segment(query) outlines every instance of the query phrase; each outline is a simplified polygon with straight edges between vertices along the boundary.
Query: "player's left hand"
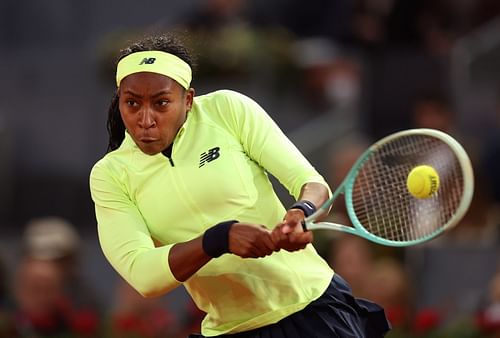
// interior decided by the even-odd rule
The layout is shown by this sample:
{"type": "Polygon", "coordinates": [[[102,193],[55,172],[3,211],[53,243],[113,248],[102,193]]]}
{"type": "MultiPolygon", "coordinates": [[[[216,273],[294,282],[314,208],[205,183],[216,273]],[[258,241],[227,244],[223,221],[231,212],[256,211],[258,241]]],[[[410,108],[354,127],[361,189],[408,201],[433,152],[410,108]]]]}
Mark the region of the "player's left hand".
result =
{"type": "Polygon", "coordinates": [[[313,241],[313,233],[310,231],[304,231],[302,225],[302,221],[304,218],[304,213],[299,209],[289,209],[286,214],[283,221],[274,228],[272,232],[272,238],[275,245],[280,248],[290,251],[295,251],[303,249],[310,243],[313,241]]]}

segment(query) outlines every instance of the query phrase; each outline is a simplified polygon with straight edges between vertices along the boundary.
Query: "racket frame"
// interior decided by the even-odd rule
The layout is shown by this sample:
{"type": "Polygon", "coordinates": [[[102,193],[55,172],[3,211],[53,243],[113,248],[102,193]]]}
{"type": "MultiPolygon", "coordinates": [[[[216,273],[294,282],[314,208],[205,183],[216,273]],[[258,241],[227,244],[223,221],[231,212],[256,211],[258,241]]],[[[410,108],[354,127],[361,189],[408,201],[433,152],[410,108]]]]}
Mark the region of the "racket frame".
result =
{"type": "Polygon", "coordinates": [[[382,245],[401,247],[416,245],[428,241],[454,226],[460,221],[467,211],[472,199],[474,187],[473,169],[469,158],[465,150],[454,138],[447,134],[437,130],[426,128],[419,128],[400,131],[387,136],[374,143],[359,157],[342,182],[332,194],[330,198],[318,208],[318,210],[303,221],[303,226],[304,230],[326,229],[339,231],[363,237],[369,240],[382,245]],[[368,231],[360,222],[355,212],[352,200],[353,186],[359,171],[372,154],[385,144],[404,136],[410,136],[413,135],[427,135],[439,139],[449,146],[455,155],[461,166],[464,185],[463,188],[463,195],[455,213],[446,224],[427,235],[415,240],[405,241],[398,241],[386,239],[375,235],[368,231]],[[348,216],[352,223],[353,227],[331,222],[313,222],[328,213],[332,205],[340,194],[344,194],[348,216]]]}

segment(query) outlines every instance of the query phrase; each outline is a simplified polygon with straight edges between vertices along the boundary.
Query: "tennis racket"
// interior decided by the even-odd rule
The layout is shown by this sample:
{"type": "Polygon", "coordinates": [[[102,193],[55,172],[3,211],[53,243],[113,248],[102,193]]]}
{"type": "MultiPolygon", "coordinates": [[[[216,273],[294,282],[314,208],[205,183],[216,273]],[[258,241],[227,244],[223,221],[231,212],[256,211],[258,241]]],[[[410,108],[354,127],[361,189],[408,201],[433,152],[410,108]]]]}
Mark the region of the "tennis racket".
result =
{"type": "Polygon", "coordinates": [[[462,146],[450,136],[440,131],[422,128],[401,131],[390,135],[380,140],[367,149],[357,160],[341,184],[332,195],[316,212],[305,219],[303,223],[304,230],[327,229],[337,230],[360,236],[379,244],[390,246],[410,246],[428,241],[454,226],[462,219],[470,204],[473,193],[473,172],[470,160],[462,146]],[[440,183],[438,190],[428,198],[416,198],[407,190],[407,179],[411,170],[418,165],[428,165],[433,167],[439,175],[440,183]],[[347,212],[353,226],[317,221],[327,213],[334,201],[340,194],[344,194],[347,212]]]}

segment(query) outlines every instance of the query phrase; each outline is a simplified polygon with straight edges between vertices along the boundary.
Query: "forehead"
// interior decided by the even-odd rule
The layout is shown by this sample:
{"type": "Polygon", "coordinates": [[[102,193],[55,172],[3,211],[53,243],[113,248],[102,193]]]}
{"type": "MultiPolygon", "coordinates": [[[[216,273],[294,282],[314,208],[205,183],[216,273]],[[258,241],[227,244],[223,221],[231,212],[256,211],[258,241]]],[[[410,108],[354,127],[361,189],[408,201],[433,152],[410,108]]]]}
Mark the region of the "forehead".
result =
{"type": "Polygon", "coordinates": [[[139,73],[134,73],[127,76],[121,81],[120,86],[120,92],[127,90],[140,93],[145,92],[153,92],[160,91],[164,90],[172,92],[176,91],[180,91],[182,87],[174,80],[167,76],[161,74],[150,72],[137,72],[139,73]]]}

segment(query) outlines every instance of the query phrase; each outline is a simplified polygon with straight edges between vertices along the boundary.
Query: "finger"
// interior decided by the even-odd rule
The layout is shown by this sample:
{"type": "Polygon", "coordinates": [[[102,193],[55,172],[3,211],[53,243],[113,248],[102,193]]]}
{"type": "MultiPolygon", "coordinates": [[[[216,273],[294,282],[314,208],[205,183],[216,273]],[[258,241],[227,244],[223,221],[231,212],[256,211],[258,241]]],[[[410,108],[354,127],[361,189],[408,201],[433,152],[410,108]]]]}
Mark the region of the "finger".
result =
{"type": "Polygon", "coordinates": [[[254,246],[249,246],[249,247],[245,249],[242,253],[241,257],[244,258],[257,258],[262,256],[259,254],[259,250],[254,246]]]}
{"type": "Polygon", "coordinates": [[[277,233],[278,242],[277,246],[280,248],[282,248],[286,249],[286,248],[289,244],[289,240],[288,236],[290,235],[282,233],[281,231],[277,233]]]}
{"type": "Polygon", "coordinates": [[[302,226],[302,222],[293,220],[291,221],[282,227],[287,227],[287,229],[282,231],[283,233],[288,234],[293,232],[297,233],[298,232],[302,232],[304,231],[302,226]]]}
{"type": "Polygon", "coordinates": [[[284,221],[282,221],[278,223],[273,230],[279,229],[280,228],[285,224],[287,223],[284,221]]]}
{"type": "Polygon", "coordinates": [[[258,241],[255,243],[260,255],[265,256],[272,254],[275,250],[276,246],[273,241],[271,232],[267,231],[266,231],[259,236],[258,241]]]}
{"type": "Polygon", "coordinates": [[[268,250],[268,254],[272,254],[272,252],[277,251],[279,251],[279,247],[274,242],[272,233],[269,233],[268,236],[264,236],[263,241],[263,243],[267,250],[268,250]]]}
{"type": "Polygon", "coordinates": [[[305,216],[302,210],[298,209],[290,209],[292,210],[288,210],[285,216],[284,221],[289,224],[291,223],[295,223],[299,222],[304,219],[304,215],[305,216]]]}
{"type": "Polygon", "coordinates": [[[262,224],[258,229],[258,231],[254,233],[254,235],[250,243],[250,250],[252,257],[263,257],[269,255],[273,252],[274,247],[273,243],[271,239],[271,231],[264,226],[262,224]]]}
{"type": "Polygon", "coordinates": [[[284,225],[284,223],[276,227],[272,230],[272,236],[274,236],[278,239],[279,238],[286,237],[285,233],[284,235],[282,230],[284,225]]]}
{"type": "Polygon", "coordinates": [[[312,232],[308,231],[310,232],[298,232],[290,233],[289,236],[290,243],[297,244],[308,244],[312,242],[313,241],[313,237],[312,232]]]}
{"type": "Polygon", "coordinates": [[[288,234],[292,232],[293,232],[293,227],[289,224],[288,223],[284,224],[281,228],[282,235],[283,234],[288,234]]]}

